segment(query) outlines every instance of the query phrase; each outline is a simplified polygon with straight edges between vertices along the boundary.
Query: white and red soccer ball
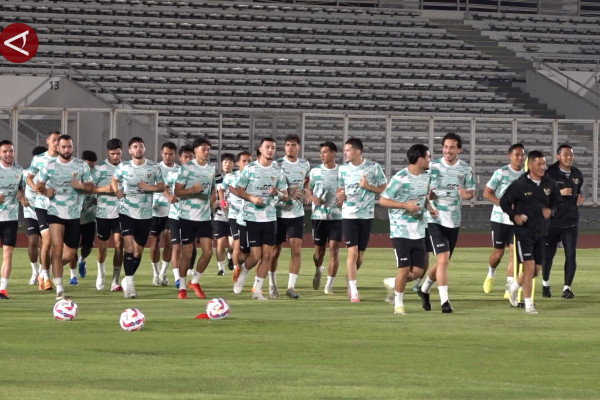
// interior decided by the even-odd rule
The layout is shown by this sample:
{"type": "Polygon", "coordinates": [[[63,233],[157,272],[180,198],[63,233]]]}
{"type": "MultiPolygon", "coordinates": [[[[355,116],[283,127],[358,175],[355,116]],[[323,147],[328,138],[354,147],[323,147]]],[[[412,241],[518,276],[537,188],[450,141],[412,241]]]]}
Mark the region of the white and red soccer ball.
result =
{"type": "Polygon", "coordinates": [[[133,308],[128,308],[123,311],[120,316],[119,323],[122,329],[126,331],[136,331],[141,330],[145,323],[145,317],[143,313],[139,309],[133,308]]]}
{"type": "Polygon", "coordinates": [[[76,303],[70,299],[66,298],[58,301],[53,308],[53,314],[55,319],[63,321],[70,321],[74,320],[77,316],[78,312],[78,307],[76,303]]]}
{"type": "Polygon", "coordinates": [[[227,317],[230,313],[230,307],[226,300],[219,298],[212,298],[207,304],[206,309],[206,313],[209,319],[219,320],[227,317]]]}

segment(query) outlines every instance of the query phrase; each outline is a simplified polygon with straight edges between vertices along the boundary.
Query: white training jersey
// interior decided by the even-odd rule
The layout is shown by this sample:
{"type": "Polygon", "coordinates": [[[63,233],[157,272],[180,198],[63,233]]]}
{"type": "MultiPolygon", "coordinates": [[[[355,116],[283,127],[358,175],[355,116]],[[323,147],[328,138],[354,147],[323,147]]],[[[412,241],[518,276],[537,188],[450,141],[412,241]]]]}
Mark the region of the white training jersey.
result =
{"type": "MultiPolygon", "coordinates": [[[[289,161],[287,157],[278,158],[277,162],[278,166],[282,169],[288,186],[288,194],[290,194],[294,191],[304,191],[304,183],[310,171],[310,164],[306,159],[299,158],[294,162],[289,161]]],[[[282,218],[295,218],[304,216],[304,206],[302,200],[297,200],[290,197],[287,201],[279,201],[276,205],[277,217],[282,218]]]]}
{"type": "Polygon", "coordinates": [[[153,193],[138,189],[138,183],[144,182],[150,185],[156,185],[164,182],[159,166],[153,161],[146,159],[143,165],[135,165],[132,160],[126,161],[117,166],[114,176],[122,186],[125,196],[119,201],[119,213],[134,219],[151,219],[152,215],[152,207],[153,193]]]}
{"type": "Polygon", "coordinates": [[[270,194],[270,188],[274,187],[281,191],[288,188],[283,172],[275,162],[267,167],[262,166],[258,161],[254,161],[244,167],[236,186],[241,187],[245,189],[248,194],[263,198],[264,205],[258,206],[248,201],[244,201],[243,214],[242,218],[246,221],[259,222],[265,222],[276,221],[277,217],[276,212],[276,200],[278,199],[270,194]]]}
{"type": "Polygon", "coordinates": [[[364,159],[360,165],[356,166],[351,163],[345,163],[339,167],[339,187],[344,189],[346,198],[342,207],[342,217],[345,219],[374,219],[375,193],[365,189],[360,186],[360,181],[363,175],[365,175],[369,184],[375,186],[380,186],[387,183],[385,175],[380,165],[372,160],[364,159]]]}
{"type": "MultiPolygon", "coordinates": [[[[119,215],[119,207],[120,201],[114,193],[109,193],[105,194],[97,194],[96,215],[97,218],[108,219],[116,219],[119,215]]],[[[110,184],[115,173],[117,166],[112,164],[105,159],[96,164],[92,172],[92,179],[96,187],[104,187],[110,184]]]]}
{"type": "Polygon", "coordinates": [[[336,204],[336,195],[339,183],[339,167],[336,163],[333,168],[327,168],[323,163],[312,169],[309,174],[309,187],[312,192],[313,196],[322,200],[324,204],[318,205],[312,204],[312,212],[311,219],[316,220],[342,220],[342,211],[336,204]]]}
{"type": "Polygon", "coordinates": [[[22,185],[23,177],[23,168],[16,164],[9,167],[4,167],[0,161],[0,193],[4,196],[4,200],[0,205],[0,221],[13,221],[18,220],[19,212],[19,203],[17,200],[17,194],[19,189],[22,185]]]}
{"type": "Polygon", "coordinates": [[[185,190],[199,183],[202,185],[202,191],[188,196],[179,197],[179,218],[194,221],[211,221],[211,202],[210,198],[215,182],[215,166],[207,163],[204,165],[199,165],[195,159],[190,161],[182,166],[176,182],[184,185],[185,190]]]}
{"type": "MultiPolygon", "coordinates": [[[[487,183],[486,186],[494,191],[496,197],[500,199],[510,184],[524,173],[521,171],[514,171],[509,164],[497,169],[493,174],[491,178],[487,183]]],[[[513,223],[508,215],[504,213],[499,205],[494,205],[492,211],[490,221],[509,225],[513,225],[513,223]]]]}
{"type": "MultiPolygon", "coordinates": [[[[46,166],[48,162],[57,158],[49,155],[47,151],[33,157],[29,170],[29,175],[32,175],[34,184],[38,182],[39,176],[40,171],[46,166]]],[[[49,200],[46,196],[36,194],[36,198],[35,203],[33,207],[48,210],[49,200]]]]}
{"type": "MultiPolygon", "coordinates": [[[[169,202],[162,191],[153,193],[152,217],[167,217],[169,213],[170,206],[169,202]]],[[[166,165],[162,160],[159,164],[159,167],[164,180],[170,171],[177,167],[177,163],[170,167],[166,165]]]]}

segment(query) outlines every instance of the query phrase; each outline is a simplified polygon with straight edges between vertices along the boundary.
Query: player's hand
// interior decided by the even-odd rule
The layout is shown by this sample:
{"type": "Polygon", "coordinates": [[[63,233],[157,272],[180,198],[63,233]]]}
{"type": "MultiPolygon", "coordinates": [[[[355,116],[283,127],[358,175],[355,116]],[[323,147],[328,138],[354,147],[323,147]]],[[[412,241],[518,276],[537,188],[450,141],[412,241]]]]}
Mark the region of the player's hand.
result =
{"type": "Polygon", "coordinates": [[[429,193],[428,195],[428,199],[431,201],[437,200],[438,197],[437,196],[435,192],[435,189],[431,188],[429,193]]]}
{"type": "Polygon", "coordinates": [[[577,203],[578,205],[582,205],[584,202],[584,197],[580,194],[578,194],[577,199],[577,203]]]}
{"type": "Polygon", "coordinates": [[[20,200],[20,204],[24,207],[29,207],[30,205],[29,201],[28,200],[24,195],[20,200]]]}
{"type": "Polygon", "coordinates": [[[153,189],[153,187],[147,183],[143,181],[139,180],[141,181],[137,184],[137,188],[143,191],[152,191],[153,189]]]}
{"type": "Polygon", "coordinates": [[[360,185],[361,188],[368,188],[369,184],[366,174],[362,174],[359,185],[360,185]]]}
{"type": "Polygon", "coordinates": [[[76,178],[73,178],[71,182],[73,189],[77,190],[81,190],[85,187],[84,186],[83,182],[82,182],[76,178]]]}
{"type": "Polygon", "coordinates": [[[528,218],[526,214],[518,214],[514,216],[514,221],[517,225],[522,226],[527,222],[528,218]]]}
{"type": "Polygon", "coordinates": [[[119,199],[124,198],[126,196],[124,192],[122,190],[118,190],[116,193],[116,197],[119,199]]]}
{"type": "Polygon", "coordinates": [[[560,190],[561,197],[562,196],[572,196],[572,188],[568,187],[569,188],[564,188],[560,190]]]}
{"type": "MultiPolygon", "coordinates": [[[[313,195],[311,199],[313,204],[319,206],[324,204],[324,201],[320,198],[313,195]]],[[[337,201],[337,196],[336,199],[337,201]]]]}
{"type": "Polygon", "coordinates": [[[47,188],[45,192],[45,194],[49,199],[53,199],[54,198],[56,193],[54,188],[47,188]]]}
{"type": "Polygon", "coordinates": [[[4,193],[0,193],[0,204],[3,204],[5,199],[5,197],[4,193]]]}
{"type": "Polygon", "coordinates": [[[260,207],[264,206],[265,204],[263,198],[258,196],[252,196],[250,199],[250,200],[255,206],[260,207]]]}
{"type": "Polygon", "coordinates": [[[542,207],[542,212],[545,219],[550,219],[552,216],[552,210],[550,208],[544,207],[543,209],[542,207]]]}
{"type": "Polygon", "coordinates": [[[415,214],[421,211],[422,210],[421,208],[416,202],[412,201],[409,201],[405,203],[405,210],[412,214],[415,214]]]}
{"type": "Polygon", "coordinates": [[[457,189],[459,196],[459,198],[463,199],[467,199],[468,198],[470,194],[468,191],[461,187],[458,187],[457,189]]]}

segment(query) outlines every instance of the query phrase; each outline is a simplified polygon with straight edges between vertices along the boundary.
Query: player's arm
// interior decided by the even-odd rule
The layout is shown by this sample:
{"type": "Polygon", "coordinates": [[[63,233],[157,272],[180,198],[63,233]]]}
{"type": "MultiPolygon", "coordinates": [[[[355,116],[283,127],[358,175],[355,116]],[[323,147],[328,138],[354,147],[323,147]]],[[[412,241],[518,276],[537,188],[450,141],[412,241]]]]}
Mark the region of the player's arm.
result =
{"type": "Polygon", "coordinates": [[[486,186],[483,193],[483,197],[495,205],[499,206],[500,204],[500,199],[496,196],[495,191],[495,190],[487,186],[486,186]]]}
{"type": "Polygon", "coordinates": [[[159,182],[154,185],[151,185],[143,181],[139,181],[137,185],[138,189],[139,189],[146,192],[153,192],[151,193],[158,192],[163,192],[165,187],[164,182],[159,182]]]}
{"type": "Polygon", "coordinates": [[[190,196],[198,193],[202,192],[202,186],[199,182],[195,182],[194,185],[189,188],[185,188],[186,184],[177,182],[175,186],[175,196],[180,197],[190,196]]]}
{"type": "MultiPolygon", "coordinates": [[[[238,192],[237,196],[245,200],[246,201],[253,203],[255,205],[260,206],[264,205],[264,201],[261,197],[249,194],[244,187],[238,186],[237,188],[237,192],[238,192]]],[[[272,188],[275,189],[276,191],[276,188],[272,188]]]]}
{"type": "Polygon", "coordinates": [[[113,194],[115,193],[112,186],[112,182],[104,186],[94,186],[91,192],[91,193],[96,194],[113,194]]]}

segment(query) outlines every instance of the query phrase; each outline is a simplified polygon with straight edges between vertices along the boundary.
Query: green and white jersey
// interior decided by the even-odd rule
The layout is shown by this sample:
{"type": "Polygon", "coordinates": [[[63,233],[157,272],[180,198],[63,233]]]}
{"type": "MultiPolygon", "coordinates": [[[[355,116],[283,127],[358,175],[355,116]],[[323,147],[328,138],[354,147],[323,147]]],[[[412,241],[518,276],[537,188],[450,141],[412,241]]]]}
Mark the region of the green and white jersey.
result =
{"type": "Polygon", "coordinates": [[[25,188],[24,193],[26,198],[29,203],[29,206],[23,208],[23,217],[26,219],[33,219],[37,221],[37,215],[34,207],[36,196],[35,192],[31,188],[27,183],[27,177],[29,169],[28,167],[27,169],[23,169],[22,186],[25,188]]]}
{"type": "Polygon", "coordinates": [[[375,193],[360,187],[360,180],[365,174],[369,185],[380,186],[387,183],[385,175],[380,165],[372,160],[364,159],[360,165],[356,166],[351,163],[345,163],[339,167],[339,187],[344,188],[346,199],[343,204],[342,209],[342,217],[345,219],[370,219],[374,218],[375,197],[375,193]]]}
{"type": "MultiPolygon", "coordinates": [[[[175,190],[175,185],[177,181],[177,177],[179,176],[181,170],[181,166],[175,163],[175,166],[164,175],[165,185],[169,189],[169,193],[174,194],[175,190]]],[[[168,218],[176,220],[180,219],[179,218],[179,201],[169,205],[169,209],[168,218]]]]}
{"type": "MultiPolygon", "coordinates": [[[[153,193],[152,217],[167,217],[169,213],[170,208],[170,204],[162,191],[153,193]]],[[[164,180],[170,171],[171,171],[178,166],[175,163],[172,167],[166,166],[162,160],[159,164],[159,167],[164,180]]]]}
{"type": "Polygon", "coordinates": [[[262,206],[258,206],[248,201],[244,201],[242,217],[245,221],[258,222],[265,222],[276,221],[277,217],[276,212],[276,203],[277,197],[270,195],[270,187],[275,187],[280,191],[286,190],[288,187],[282,171],[276,163],[273,163],[267,167],[261,166],[258,161],[253,161],[244,168],[237,183],[237,187],[245,188],[246,192],[251,195],[257,196],[262,198],[264,203],[262,206]]]}
{"type": "Polygon", "coordinates": [[[338,187],[338,181],[339,167],[337,164],[331,169],[327,168],[323,163],[312,169],[309,174],[309,186],[314,196],[319,198],[325,202],[321,205],[312,204],[312,212],[311,219],[316,220],[342,220],[342,210],[335,204],[336,200],[336,194],[338,187]]]}
{"type": "Polygon", "coordinates": [[[89,166],[84,160],[77,158],[72,158],[69,162],[64,163],[57,158],[48,163],[40,172],[39,177],[39,181],[44,182],[47,188],[53,188],[55,192],[54,197],[49,200],[48,215],[53,215],[65,220],[80,219],[83,202],[85,195],[84,191],[75,190],[72,186],[72,180],[76,179],[84,183],[92,182],[91,172],[89,166]]]}
{"type": "Polygon", "coordinates": [[[22,187],[23,175],[23,168],[16,164],[9,167],[4,167],[0,161],[0,193],[2,193],[4,197],[3,201],[0,205],[0,221],[14,221],[18,220],[19,214],[19,203],[17,200],[17,193],[20,187],[22,187]]]}
{"type": "Polygon", "coordinates": [[[389,209],[390,233],[390,238],[420,239],[425,237],[425,230],[427,226],[427,222],[424,210],[425,210],[426,198],[429,192],[430,177],[429,173],[425,171],[418,175],[414,175],[409,172],[408,168],[404,168],[393,176],[381,196],[399,202],[416,202],[422,209],[417,213],[411,213],[404,209],[389,209]]]}
{"type": "Polygon", "coordinates": [[[185,164],[181,167],[180,173],[177,179],[177,184],[184,184],[185,189],[192,187],[196,183],[202,184],[202,191],[188,196],[179,197],[179,218],[195,221],[211,221],[211,202],[210,198],[215,182],[215,166],[207,163],[203,166],[198,164],[195,159],[185,164]]]}
{"type": "Polygon", "coordinates": [[[226,200],[229,205],[228,216],[229,219],[237,219],[242,212],[243,204],[244,200],[230,192],[229,189],[230,186],[235,188],[239,179],[240,175],[240,171],[239,170],[226,174],[220,187],[224,190],[226,200]]]}
{"type": "Polygon", "coordinates": [[[146,159],[143,165],[135,165],[132,160],[126,161],[117,166],[114,176],[118,181],[125,195],[119,202],[119,213],[134,219],[151,219],[152,215],[152,205],[153,193],[140,190],[137,186],[140,180],[150,185],[156,185],[164,182],[159,166],[156,162],[146,159]]]}
{"type": "Polygon", "coordinates": [[[96,218],[96,206],[97,198],[95,194],[91,194],[85,193],[81,211],[80,222],[81,225],[90,223],[95,222],[96,218]]]}
{"type": "MultiPolygon", "coordinates": [[[[38,182],[40,171],[52,160],[54,160],[58,157],[53,157],[49,156],[47,151],[33,157],[29,170],[29,175],[34,176],[34,185],[38,182]]],[[[34,207],[42,209],[47,210],[49,205],[49,200],[45,195],[37,195],[35,200],[34,207]]]]}
{"type": "MultiPolygon", "coordinates": [[[[294,162],[290,162],[286,156],[278,159],[277,162],[278,166],[283,170],[284,176],[287,181],[288,187],[288,193],[291,194],[292,190],[303,191],[304,189],[304,182],[310,171],[310,164],[306,159],[299,158],[294,162]]],[[[305,216],[303,201],[290,198],[289,200],[278,202],[276,206],[277,213],[277,217],[282,218],[295,218],[305,216]]]]}
{"type": "MultiPolygon", "coordinates": [[[[213,219],[215,221],[228,222],[229,214],[227,209],[225,210],[221,209],[220,202],[215,209],[213,219]]],[[[223,187],[222,182],[223,184],[224,178],[222,174],[218,174],[215,178],[215,188],[218,189],[223,187]]],[[[228,201],[229,191],[229,187],[224,188],[224,197],[226,201],[228,201]]]]}
{"type": "Polygon", "coordinates": [[[428,214],[428,222],[439,224],[445,227],[452,228],[458,228],[461,224],[461,200],[459,196],[458,188],[461,187],[466,190],[475,190],[475,182],[471,166],[467,163],[459,159],[455,165],[447,165],[442,157],[430,163],[431,187],[434,191],[437,199],[432,201],[433,206],[438,210],[438,219],[434,219],[428,214]]]}
{"type": "MultiPolygon", "coordinates": [[[[487,183],[486,186],[494,191],[497,198],[500,199],[510,184],[524,173],[521,171],[514,171],[509,164],[497,169],[493,174],[491,178],[487,183]]],[[[490,221],[510,225],[514,225],[507,214],[503,212],[500,206],[494,204],[491,215],[490,221]]]]}
{"type": "MultiPolygon", "coordinates": [[[[96,215],[97,218],[110,219],[116,219],[119,215],[119,205],[120,201],[115,194],[112,193],[108,194],[97,194],[96,215]]],[[[110,184],[115,173],[117,166],[112,164],[105,159],[96,164],[96,165],[92,172],[92,178],[93,182],[96,187],[103,187],[110,184]]]]}

